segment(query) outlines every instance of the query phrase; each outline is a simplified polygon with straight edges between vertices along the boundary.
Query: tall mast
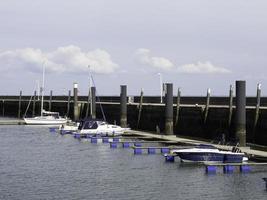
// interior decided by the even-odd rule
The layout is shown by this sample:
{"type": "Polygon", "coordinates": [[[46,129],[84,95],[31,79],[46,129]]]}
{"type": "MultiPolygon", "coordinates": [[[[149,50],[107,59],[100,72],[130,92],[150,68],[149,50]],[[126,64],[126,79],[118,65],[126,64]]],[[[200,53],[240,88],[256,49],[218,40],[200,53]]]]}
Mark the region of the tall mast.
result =
{"type": "Polygon", "coordinates": [[[42,81],[41,96],[41,116],[43,116],[43,107],[44,93],[44,85],[45,79],[44,81],[45,75],[45,61],[43,64],[43,68],[42,81]]]}

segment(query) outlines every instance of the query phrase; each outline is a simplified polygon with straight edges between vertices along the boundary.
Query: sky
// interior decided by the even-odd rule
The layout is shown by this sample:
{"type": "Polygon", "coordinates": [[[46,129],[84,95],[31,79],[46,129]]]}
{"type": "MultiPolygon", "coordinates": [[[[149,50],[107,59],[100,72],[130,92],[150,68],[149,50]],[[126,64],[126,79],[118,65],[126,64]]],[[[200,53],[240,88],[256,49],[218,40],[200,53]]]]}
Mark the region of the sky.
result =
{"type": "Polygon", "coordinates": [[[18,95],[20,90],[29,95],[41,85],[42,79],[42,69],[45,68],[45,91],[47,95],[51,89],[56,95],[67,95],[69,90],[73,89],[73,83],[77,81],[80,95],[87,95],[89,84],[89,73],[93,77],[98,95],[120,95],[120,85],[127,85],[127,95],[139,95],[142,88],[145,95],[160,95],[160,80],[165,83],[173,83],[174,93],[180,88],[182,95],[191,96],[205,96],[209,87],[213,96],[228,95],[230,85],[235,85],[235,80],[246,80],[247,96],[256,96],[257,83],[261,83],[262,95],[267,96],[267,0],[134,0],[43,0],[0,0],[0,95],[18,95]]]}

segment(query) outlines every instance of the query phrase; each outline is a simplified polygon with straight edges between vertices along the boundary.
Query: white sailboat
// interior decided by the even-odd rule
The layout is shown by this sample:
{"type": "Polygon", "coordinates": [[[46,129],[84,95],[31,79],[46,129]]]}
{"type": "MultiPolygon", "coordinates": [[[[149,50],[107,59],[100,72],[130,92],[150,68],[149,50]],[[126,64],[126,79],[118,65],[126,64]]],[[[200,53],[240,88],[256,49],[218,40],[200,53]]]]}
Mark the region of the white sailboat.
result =
{"type": "Polygon", "coordinates": [[[60,117],[58,112],[52,112],[46,111],[43,109],[44,93],[44,86],[45,68],[43,64],[43,74],[42,81],[41,98],[41,116],[39,116],[28,118],[24,117],[24,120],[26,124],[31,125],[59,125],[64,124],[67,122],[67,118],[60,117]]]}

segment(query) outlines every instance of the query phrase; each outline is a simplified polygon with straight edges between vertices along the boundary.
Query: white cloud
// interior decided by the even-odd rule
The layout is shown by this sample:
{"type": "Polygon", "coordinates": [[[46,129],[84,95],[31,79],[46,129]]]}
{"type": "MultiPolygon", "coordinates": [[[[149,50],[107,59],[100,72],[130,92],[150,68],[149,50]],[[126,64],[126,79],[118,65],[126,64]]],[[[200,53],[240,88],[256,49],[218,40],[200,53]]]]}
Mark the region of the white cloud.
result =
{"type": "Polygon", "coordinates": [[[92,51],[84,52],[77,46],[70,45],[68,46],[60,47],[53,51],[47,52],[43,52],[39,49],[29,48],[20,49],[5,51],[0,52],[0,59],[1,71],[8,72],[14,70],[24,70],[32,72],[41,71],[43,63],[45,62],[46,70],[52,72],[64,72],[79,73],[83,73],[88,71],[88,65],[90,65],[92,71],[96,73],[103,73],[105,74],[115,72],[113,71],[119,67],[119,65],[113,62],[109,53],[101,49],[97,49],[92,51]]]}
{"type": "Polygon", "coordinates": [[[142,64],[150,66],[154,68],[160,69],[163,70],[169,70],[173,69],[174,66],[172,62],[169,60],[163,57],[156,57],[151,55],[149,49],[147,49],[141,48],[137,50],[135,54],[136,54],[137,61],[141,63],[142,64]]]}
{"type": "Polygon", "coordinates": [[[181,73],[198,74],[212,74],[227,73],[231,73],[231,71],[227,69],[222,67],[214,66],[211,62],[207,61],[208,62],[198,62],[195,64],[186,64],[181,66],[177,68],[177,72],[181,73]]]}

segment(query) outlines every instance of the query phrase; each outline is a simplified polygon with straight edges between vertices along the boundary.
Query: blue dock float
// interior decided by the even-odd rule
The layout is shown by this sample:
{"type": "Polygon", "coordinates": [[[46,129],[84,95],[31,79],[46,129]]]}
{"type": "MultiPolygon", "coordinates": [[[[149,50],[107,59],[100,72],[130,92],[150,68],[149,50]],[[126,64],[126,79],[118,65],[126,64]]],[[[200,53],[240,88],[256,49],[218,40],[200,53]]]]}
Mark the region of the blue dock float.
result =
{"type": "Polygon", "coordinates": [[[164,153],[169,153],[170,151],[171,150],[167,147],[162,147],[161,149],[161,153],[166,154],[164,153]]]}
{"type": "Polygon", "coordinates": [[[230,165],[227,165],[223,166],[223,172],[226,174],[232,174],[234,171],[234,166],[230,165]]]}
{"type": "Polygon", "coordinates": [[[117,142],[111,142],[110,144],[110,148],[117,148],[118,144],[117,142]]]}
{"type": "Polygon", "coordinates": [[[148,154],[155,154],[156,152],[156,148],[152,147],[148,147],[147,151],[148,149],[148,154]]]}
{"type": "Polygon", "coordinates": [[[216,174],[217,167],[214,165],[207,165],[206,168],[206,174],[216,174]]]}
{"type": "Polygon", "coordinates": [[[98,138],[96,137],[91,137],[91,143],[97,144],[96,143],[98,142],[98,138]]]}
{"type": "Polygon", "coordinates": [[[165,161],[168,162],[174,162],[175,160],[175,156],[173,155],[165,155],[165,161]]]}
{"type": "Polygon", "coordinates": [[[135,155],[139,155],[142,154],[142,148],[134,148],[134,153],[135,155]]]}
{"type": "Polygon", "coordinates": [[[123,142],[122,145],[123,148],[129,148],[130,147],[130,143],[128,142],[123,142]]]}
{"type": "Polygon", "coordinates": [[[240,172],[245,173],[247,173],[251,171],[251,167],[248,165],[240,165],[239,169],[240,167],[240,172]]]}
{"type": "Polygon", "coordinates": [[[49,127],[49,131],[52,133],[55,133],[58,128],[54,127],[49,127]]]}
{"type": "Polygon", "coordinates": [[[134,146],[137,147],[142,147],[142,144],[139,142],[134,142],[134,146]]]}
{"type": "Polygon", "coordinates": [[[75,138],[80,139],[81,138],[81,134],[74,133],[73,136],[75,138]]]}
{"type": "Polygon", "coordinates": [[[120,138],[116,137],[114,137],[113,140],[113,142],[119,142],[120,140],[120,138]]]}
{"type": "Polygon", "coordinates": [[[109,138],[107,137],[102,137],[102,143],[109,143],[109,138]]]}

